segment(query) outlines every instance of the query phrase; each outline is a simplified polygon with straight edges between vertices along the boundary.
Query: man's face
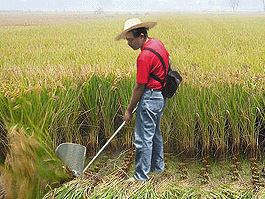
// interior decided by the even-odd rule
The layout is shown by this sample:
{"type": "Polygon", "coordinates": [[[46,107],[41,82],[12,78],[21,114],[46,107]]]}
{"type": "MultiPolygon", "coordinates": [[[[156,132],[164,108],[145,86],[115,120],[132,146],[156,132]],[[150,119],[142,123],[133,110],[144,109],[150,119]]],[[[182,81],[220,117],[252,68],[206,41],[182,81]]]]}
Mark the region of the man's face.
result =
{"type": "Polygon", "coordinates": [[[143,35],[140,35],[140,36],[136,38],[134,37],[132,32],[128,32],[126,35],[126,39],[129,46],[134,50],[136,50],[142,47],[144,39],[143,35]]]}

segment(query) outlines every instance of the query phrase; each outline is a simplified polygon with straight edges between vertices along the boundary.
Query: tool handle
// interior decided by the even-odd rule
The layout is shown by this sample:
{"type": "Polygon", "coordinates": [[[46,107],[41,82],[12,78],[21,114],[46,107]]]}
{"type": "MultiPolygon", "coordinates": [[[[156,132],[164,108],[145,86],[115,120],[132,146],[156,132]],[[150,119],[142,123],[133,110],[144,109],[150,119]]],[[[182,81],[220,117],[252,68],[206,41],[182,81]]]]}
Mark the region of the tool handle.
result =
{"type": "MultiPolygon", "coordinates": [[[[88,164],[83,171],[83,174],[90,166],[101,153],[111,141],[118,133],[122,128],[125,124],[126,123],[124,120],[123,122],[120,126],[109,139],[104,145],[93,158],[88,164]]],[[[137,110],[137,106],[133,111],[132,113],[133,113],[137,110]]]]}

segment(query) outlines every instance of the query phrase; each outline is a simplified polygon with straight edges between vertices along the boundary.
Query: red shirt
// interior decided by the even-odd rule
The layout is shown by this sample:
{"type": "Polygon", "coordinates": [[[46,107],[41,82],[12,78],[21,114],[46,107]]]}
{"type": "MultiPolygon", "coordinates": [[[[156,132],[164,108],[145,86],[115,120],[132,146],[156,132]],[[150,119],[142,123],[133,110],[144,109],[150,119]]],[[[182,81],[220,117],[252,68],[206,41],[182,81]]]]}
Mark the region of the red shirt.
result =
{"type": "Polygon", "coordinates": [[[140,84],[146,84],[146,88],[153,89],[158,89],[156,90],[162,89],[162,87],[161,83],[150,77],[150,73],[152,73],[162,80],[164,80],[165,76],[165,73],[164,68],[158,57],[152,52],[148,50],[142,50],[147,47],[151,48],[158,52],[162,57],[166,65],[168,71],[169,54],[165,48],[162,42],[156,39],[149,38],[149,40],[145,42],[137,59],[137,69],[136,82],[140,84]]]}

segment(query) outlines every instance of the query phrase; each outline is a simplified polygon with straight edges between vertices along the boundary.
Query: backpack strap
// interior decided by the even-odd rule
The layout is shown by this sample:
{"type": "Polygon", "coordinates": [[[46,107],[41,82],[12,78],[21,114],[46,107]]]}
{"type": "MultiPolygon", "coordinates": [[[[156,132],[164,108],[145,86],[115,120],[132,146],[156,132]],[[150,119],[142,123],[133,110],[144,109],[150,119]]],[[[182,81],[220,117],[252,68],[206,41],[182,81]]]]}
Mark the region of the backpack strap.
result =
{"type": "Polygon", "coordinates": [[[152,73],[150,74],[150,78],[151,77],[157,81],[161,83],[162,87],[162,89],[163,89],[165,81],[166,81],[166,74],[167,76],[166,69],[166,65],[162,57],[158,52],[151,48],[145,47],[147,48],[142,49],[145,50],[147,50],[153,52],[159,59],[163,66],[165,74],[165,76],[164,80],[161,79],[152,73]]]}
{"type": "Polygon", "coordinates": [[[162,80],[155,75],[151,73],[149,76],[157,81],[161,83],[162,87],[163,87],[165,81],[162,80]]]}

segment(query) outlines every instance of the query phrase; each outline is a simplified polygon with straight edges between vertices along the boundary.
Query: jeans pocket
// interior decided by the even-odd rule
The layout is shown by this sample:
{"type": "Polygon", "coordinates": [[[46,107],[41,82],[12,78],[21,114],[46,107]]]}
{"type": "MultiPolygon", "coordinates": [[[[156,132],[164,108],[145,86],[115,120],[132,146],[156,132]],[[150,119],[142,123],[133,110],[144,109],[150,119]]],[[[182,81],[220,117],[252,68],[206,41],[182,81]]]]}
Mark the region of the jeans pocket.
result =
{"type": "Polygon", "coordinates": [[[150,111],[157,114],[158,112],[159,114],[162,110],[164,105],[164,101],[163,98],[154,97],[150,97],[147,101],[146,99],[146,108],[150,111]]]}

